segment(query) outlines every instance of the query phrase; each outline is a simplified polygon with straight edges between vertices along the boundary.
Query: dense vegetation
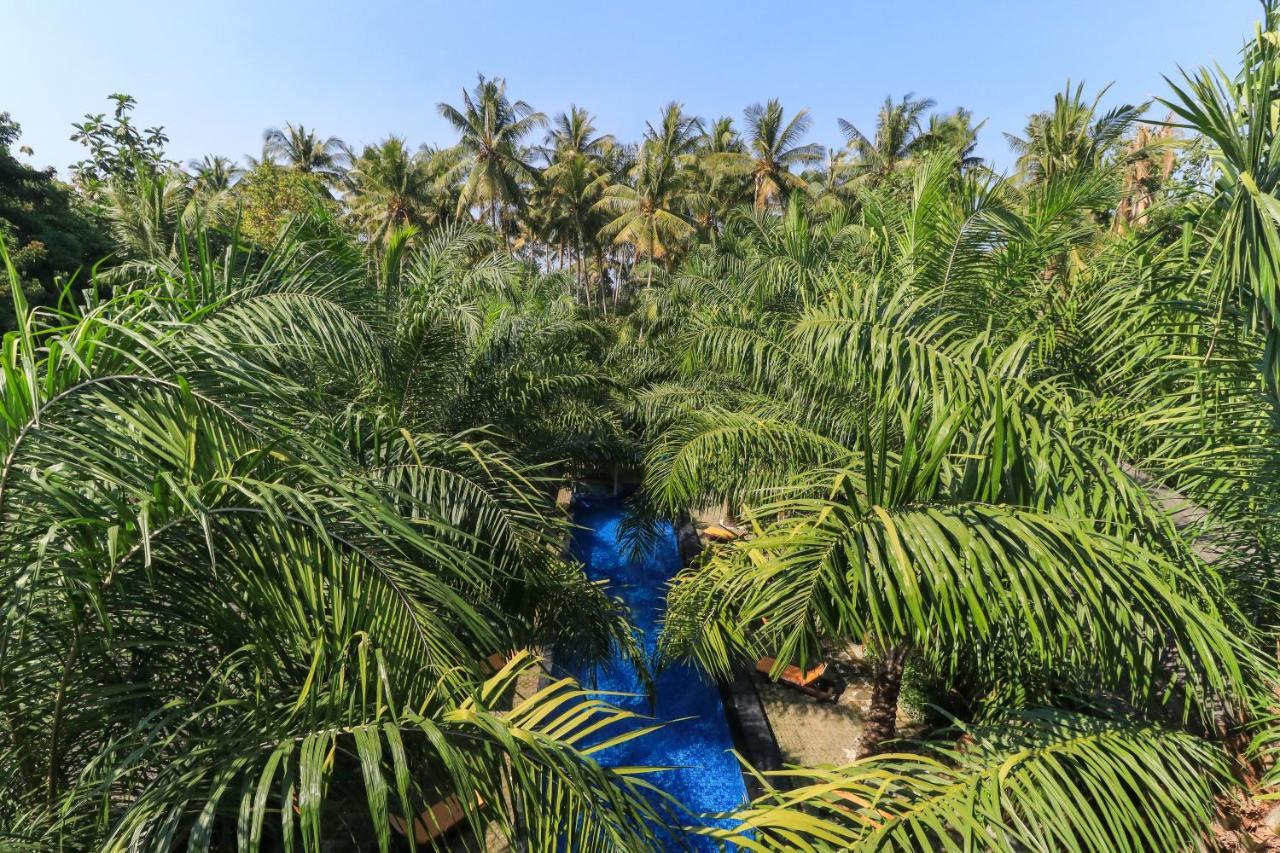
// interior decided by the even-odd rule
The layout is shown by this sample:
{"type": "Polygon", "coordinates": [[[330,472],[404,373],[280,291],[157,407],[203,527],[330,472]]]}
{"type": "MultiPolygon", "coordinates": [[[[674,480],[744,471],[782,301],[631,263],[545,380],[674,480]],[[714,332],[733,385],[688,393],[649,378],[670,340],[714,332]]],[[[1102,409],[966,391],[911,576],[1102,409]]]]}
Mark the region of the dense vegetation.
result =
{"type": "Polygon", "coordinates": [[[1235,75],[1204,71],[1174,79],[1160,103],[1114,106],[1070,84],[1011,141],[1017,169],[1001,176],[973,154],[979,130],[966,110],[940,115],[926,98],[886,99],[874,129],[840,123],[848,144],[834,152],[806,142],[809,116],[773,100],[709,121],[669,103],[636,145],[603,134],[582,107],[548,118],[486,77],[440,112],[459,134],[456,146],[415,149],[395,135],[359,150],[298,125],[266,131],[262,156],[245,167],[213,154],[183,169],[167,159],[162,128],[134,129],[130,97],[75,126],[86,152],[67,187],[15,159],[16,124],[0,119],[0,233],[17,327],[4,338],[0,403],[0,842],[21,849],[404,849],[399,820],[452,796],[476,826],[523,849],[660,850],[659,824],[758,850],[1173,850],[1249,841],[1239,817],[1275,792],[1280,595],[1272,549],[1280,534],[1280,13],[1271,1],[1235,75]],[[875,670],[866,732],[854,764],[767,774],[764,794],[711,828],[651,786],[646,769],[601,767],[592,755],[650,725],[542,669],[543,649],[601,661],[619,649],[647,667],[692,660],[712,680],[764,655],[802,666],[847,643],[863,644],[875,670]],[[643,548],[656,519],[714,506],[753,533],[707,551],[671,584],[658,660],[642,662],[623,607],[564,553],[558,487],[627,470],[640,479],[626,531],[643,548]],[[936,730],[921,741],[898,741],[895,723],[904,683],[925,699],[936,730]],[[60,300],[27,301],[109,250],[60,300]]]}

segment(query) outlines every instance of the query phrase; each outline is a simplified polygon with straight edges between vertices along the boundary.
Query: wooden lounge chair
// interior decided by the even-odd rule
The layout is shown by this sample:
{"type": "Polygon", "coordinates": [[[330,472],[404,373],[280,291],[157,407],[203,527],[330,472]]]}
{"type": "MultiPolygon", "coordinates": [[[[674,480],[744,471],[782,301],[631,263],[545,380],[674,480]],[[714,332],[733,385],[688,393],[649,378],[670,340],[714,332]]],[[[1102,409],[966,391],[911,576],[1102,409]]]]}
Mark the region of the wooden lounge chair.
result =
{"type": "MultiPolygon", "coordinates": [[[[421,812],[415,819],[413,825],[414,839],[417,845],[427,844],[440,838],[456,829],[466,822],[466,812],[457,796],[451,795],[421,812]]],[[[406,819],[392,813],[389,817],[392,826],[400,835],[406,835],[406,819]]],[[[484,799],[477,794],[477,807],[483,807],[485,803],[484,799]]]]}
{"type": "Polygon", "coordinates": [[[714,541],[721,542],[729,542],[738,538],[738,534],[731,530],[718,526],[713,525],[707,527],[701,531],[704,536],[714,541]]]}
{"type": "MultiPolygon", "coordinates": [[[[801,692],[819,701],[835,702],[838,697],[836,684],[830,679],[825,677],[828,666],[824,661],[806,672],[795,665],[787,665],[775,682],[801,692]]],[[[755,669],[767,678],[773,679],[771,675],[777,660],[771,656],[759,659],[755,669]]]]}
{"type": "Polygon", "coordinates": [[[492,676],[503,669],[509,661],[508,656],[501,652],[495,652],[487,657],[481,666],[482,672],[486,675],[492,676]]]}

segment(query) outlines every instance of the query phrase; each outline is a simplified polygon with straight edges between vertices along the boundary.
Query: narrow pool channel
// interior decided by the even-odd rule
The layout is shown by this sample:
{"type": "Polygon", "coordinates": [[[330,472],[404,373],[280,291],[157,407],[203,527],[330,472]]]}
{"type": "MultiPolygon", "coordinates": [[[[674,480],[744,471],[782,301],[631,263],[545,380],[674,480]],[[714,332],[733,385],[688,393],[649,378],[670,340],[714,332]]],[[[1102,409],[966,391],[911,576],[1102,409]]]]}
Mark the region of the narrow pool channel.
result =
{"type": "MultiPolygon", "coordinates": [[[[633,697],[608,697],[616,704],[663,721],[678,720],[649,735],[622,744],[599,756],[603,764],[621,766],[678,766],[650,778],[696,813],[724,812],[742,804],[747,796],[738,762],[731,752],[734,745],[718,689],[683,664],[663,671],[656,684],[656,704],[651,710],[635,668],[618,659],[610,667],[572,671],[581,682],[603,691],[617,691],[637,694],[633,697]]],[[[619,545],[619,527],[625,510],[620,500],[581,498],[575,503],[573,552],[584,564],[591,579],[609,579],[611,592],[629,605],[633,622],[642,633],[644,650],[650,658],[655,653],[667,582],[681,567],[674,530],[666,523],[657,546],[641,560],[629,560],[619,545]]],[[[709,840],[698,838],[691,842],[696,849],[715,849],[709,840]]]]}

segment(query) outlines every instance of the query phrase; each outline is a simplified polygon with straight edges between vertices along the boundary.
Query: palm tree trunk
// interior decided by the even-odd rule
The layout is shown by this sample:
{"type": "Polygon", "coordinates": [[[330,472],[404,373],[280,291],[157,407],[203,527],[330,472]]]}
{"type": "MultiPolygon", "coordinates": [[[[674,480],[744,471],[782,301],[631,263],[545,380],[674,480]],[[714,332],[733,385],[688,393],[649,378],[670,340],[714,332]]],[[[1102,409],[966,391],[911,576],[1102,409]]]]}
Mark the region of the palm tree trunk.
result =
{"type": "Polygon", "coordinates": [[[889,648],[879,655],[872,668],[872,691],[863,734],[857,750],[859,758],[875,755],[881,751],[885,743],[895,738],[898,706],[902,678],[909,651],[908,645],[900,644],[889,648]]]}
{"type": "Polygon", "coordinates": [[[597,266],[600,272],[597,286],[601,300],[601,308],[602,314],[607,316],[608,310],[608,306],[606,296],[604,290],[607,266],[606,257],[606,253],[602,248],[597,245],[596,254],[597,266]]]}

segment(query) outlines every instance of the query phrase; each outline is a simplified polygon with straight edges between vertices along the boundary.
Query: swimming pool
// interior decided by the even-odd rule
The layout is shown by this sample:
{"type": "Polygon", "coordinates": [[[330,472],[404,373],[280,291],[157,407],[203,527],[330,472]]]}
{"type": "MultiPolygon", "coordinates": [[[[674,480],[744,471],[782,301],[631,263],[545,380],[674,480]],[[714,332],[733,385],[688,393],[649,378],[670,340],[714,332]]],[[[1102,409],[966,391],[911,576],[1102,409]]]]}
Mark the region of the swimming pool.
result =
{"type": "MultiPolygon", "coordinates": [[[[603,764],[622,766],[677,766],[649,778],[695,813],[724,812],[745,802],[746,791],[737,759],[730,753],[734,745],[718,689],[684,664],[664,670],[656,683],[656,704],[651,710],[641,681],[631,665],[618,659],[609,668],[570,670],[581,682],[600,690],[634,693],[635,697],[606,697],[615,704],[662,721],[677,720],[649,735],[622,744],[600,755],[603,764]]],[[[573,554],[584,563],[590,578],[611,580],[610,591],[629,605],[633,622],[642,633],[644,650],[650,658],[655,651],[667,582],[681,566],[673,528],[665,523],[658,545],[641,560],[631,561],[622,552],[617,538],[624,507],[618,499],[579,499],[575,506],[574,521],[582,527],[573,536],[573,554]]],[[[695,849],[717,849],[708,839],[696,838],[689,840],[695,849]]]]}

